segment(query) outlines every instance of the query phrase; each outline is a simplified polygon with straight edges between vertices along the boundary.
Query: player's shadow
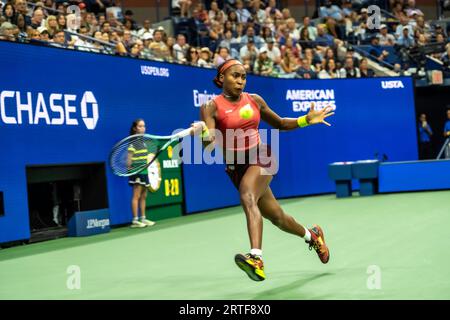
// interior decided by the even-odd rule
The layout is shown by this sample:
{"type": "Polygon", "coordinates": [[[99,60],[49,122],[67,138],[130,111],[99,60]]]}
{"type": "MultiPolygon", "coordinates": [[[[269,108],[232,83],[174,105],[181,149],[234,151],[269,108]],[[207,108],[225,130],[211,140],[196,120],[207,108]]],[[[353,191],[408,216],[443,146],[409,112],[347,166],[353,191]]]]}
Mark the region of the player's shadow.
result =
{"type": "MultiPolygon", "coordinates": [[[[300,288],[311,282],[320,278],[328,276],[333,275],[333,273],[327,272],[328,273],[315,274],[309,277],[303,278],[288,284],[274,288],[258,293],[253,299],[257,300],[260,299],[278,299],[286,296],[286,294],[290,292],[300,288]]],[[[300,296],[296,298],[301,298],[300,296]]]]}

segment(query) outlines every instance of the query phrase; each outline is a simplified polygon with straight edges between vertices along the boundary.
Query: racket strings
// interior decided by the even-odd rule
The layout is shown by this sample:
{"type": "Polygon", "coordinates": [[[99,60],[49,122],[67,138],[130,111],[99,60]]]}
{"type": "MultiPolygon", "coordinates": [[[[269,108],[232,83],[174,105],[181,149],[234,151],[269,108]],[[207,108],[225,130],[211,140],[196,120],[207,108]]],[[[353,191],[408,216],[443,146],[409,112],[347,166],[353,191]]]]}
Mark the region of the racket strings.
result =
{"type": "Polygon", "coordinates": [[[136,135],[128,138],[114,146],[110,156],[110,165],[114,173],[115,174],[121,176],[129,176],[137,173],[145,169],[153,161],[159,150],[159,142],[145,135],[136,135]]]}

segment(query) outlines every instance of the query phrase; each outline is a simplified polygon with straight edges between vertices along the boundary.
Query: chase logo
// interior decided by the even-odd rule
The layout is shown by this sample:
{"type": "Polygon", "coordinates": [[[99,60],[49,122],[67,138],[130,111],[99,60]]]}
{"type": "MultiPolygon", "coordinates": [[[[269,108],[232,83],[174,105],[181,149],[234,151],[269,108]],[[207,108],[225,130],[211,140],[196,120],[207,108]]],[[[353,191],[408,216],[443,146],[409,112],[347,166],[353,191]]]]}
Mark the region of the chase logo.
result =
{"type": "Polygon", "coordinates": [[[81,97],[73,94],[52,93],[48,94],[40,92],[25,92],[4,90],[0,92],[0,124],[13,125],[20,125],[24,124],[35,125],[60,126],[79,126],[81,121],[88,130],[94,130],[99,120],[99,107],[93,92],[89,91],[85,91],[81,97]]]}
{"type": "Polygon", "coordinates": [[[88,130],[94,130],[97,124],[99,117],[98,109],[98,105],[95,97],[92,92],[88,91],[86,91],[83,96],[81,103],[81,113],[82,119],[88,130]],[[89,105],[92,112],[91,111],[91,116],[89,116],[89,111],[88,113],[89,105]]]}
{"type": "Polygon", "coordinates": [[[381,84],[382,88],[385,89],[389,89],[404,88],[402,81],[398,80],[394,81],[382,81],[381,84]]]}

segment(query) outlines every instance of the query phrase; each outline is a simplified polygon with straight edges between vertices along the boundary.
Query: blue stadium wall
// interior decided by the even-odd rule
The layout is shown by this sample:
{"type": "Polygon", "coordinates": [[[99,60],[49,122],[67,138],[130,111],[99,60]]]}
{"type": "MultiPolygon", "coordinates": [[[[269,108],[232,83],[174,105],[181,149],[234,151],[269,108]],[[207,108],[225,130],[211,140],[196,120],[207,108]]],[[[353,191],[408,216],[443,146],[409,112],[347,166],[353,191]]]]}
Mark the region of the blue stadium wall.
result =
{"type": "MultiPolygon", "coordinates": [[[[26,174],[26,166],[106,162],[111,146],[126,135],[133,120],[139,117],[146,119],[148,132],[164,135],[171,134],[173,129],[187,127],[199,117],[199,104],[210,95],[221,93],[211,83],[215,70],[59,49],[0,42],[0,189],[4,194],[5,214],[0,217],[0,243],[30,238],[26,174]]],[[[406,77],[345,80],[323,80],[311,81],[279,79],[249,76],[246,91],[260,94],[277,113],[286,117],[296,117],[305,113],[305,106],[311,101],[321,104],[330,103],[336,107],[336,115],[328,120],[333,124],[330,128],[322,125],[280,134],[279,171],[271,184],[277,198],[334,192],[334,186],[327,176],[327,163],[373,158],[375,154],[386,154],[390,161],[417,160],[417,140],[412,79],[406,77]],[[313,98],[307,93],[316,93],[313,98]]],[[[190,213],[238,204],[238,195],[225,173],[223,165],[204,165],[184,165],[184,176],[186,211],[190,213]]],[[[107,168],[107,191],[112,225],[130,222],[129,202],[131,191],[125,179],[117,177],[107,168]]]]}

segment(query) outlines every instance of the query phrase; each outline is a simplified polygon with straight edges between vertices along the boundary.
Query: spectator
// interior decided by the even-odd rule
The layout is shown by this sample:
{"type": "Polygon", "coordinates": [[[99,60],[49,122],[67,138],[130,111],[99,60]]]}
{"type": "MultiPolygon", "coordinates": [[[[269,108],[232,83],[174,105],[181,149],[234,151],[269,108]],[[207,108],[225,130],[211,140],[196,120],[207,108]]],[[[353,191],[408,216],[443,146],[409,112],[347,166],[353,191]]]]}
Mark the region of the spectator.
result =
{"type": "Polygon", "coordinates": [[[18,37],[19,41],[24,41],[27,37],[26,28],[27,30],[26,21],[24,15],[20,13],[19,12],[16,16],[16,23],[19,30],[19,32],[18,37]]]}
{"type": "Polygon", "coordinates": [[[43,19],[44,21],[44,14],[42,9],[38,8],[34,10],[31,20],[31,27],[35,28],[35,29],[41,26],[44,26],[43,19]]]}
{"type": "Polygon", "coordinates": [[[428,43],[427,39],[424,34],[420,34],[419,32],[417,39],[415,39],[417,47],[418,45],[419,47],[424,46],[428,43]]]}
{"type": "Polygon", "coordinates": [[[192,1],[190,0],[172,0],[172,8],[176,8],[180,10],[180,16],[183,17],[188,17],[191,5],[192,5],[192,1]]]}
{"type": "Polygon", "coordinates": [[[364,41],[368,39],[368,35],[369,33],[367,30],[367,26],[366,22],[362,22],[354,28],[353,33],[354,31],[354,36],[360,41],[364,41]]]}
{"type": "Polygon", "coordinates": [[[445,42],[444,35],[440,33],[436,35],[436,37],[435,42],[438,43],[443,43],[445,42]]]}
{"type": "Polygon", "coordinates": [[[131,30],[136,30],[137,28],[137,24],[135,20],[133,18],[134,13],[130,10],[126,10],[124,14],[124,17],[122,22],[124,26],[128,21],[131,24],[130,29],[131,30]]]}
{"type": "Polygon", "coordinates": [[[446,32],[443,30],[442,25],[438,24],[435,24],[434,29],[434,31],[435,35],[440,34],[442,34],[444,37],[445,38],[447,37],[446,32]]]}
{"type": "Polygon", "coordinates": [[[151,37],[153,37],[154,30],[151,28],[151,24],[150,20],[146,19],[145,19],[143,23],[143,24],[142,28],[138,30],[137,34],[137,38],[138,37],[142,39],[143,35],[147,33],[150,34],[151,37]]]}
{"type": "MultiPolygon", "coordinates": [[[[141,57],[145,59],[154,59],[154,57],[150,48],[150,45],[152,41],[153,35],[148,32],[149,33],[144,33],[142,37],[141,38],[143,41],[143,48],[141,52],[141,57]]],[[[179,61],[177,62],[181,62],[183,61],[179,61]]],[[[174,52],[177,53],[177,51],[174,52]]]]}
{"type": "Polygon", "coordinates": [[[191,47],[188,52],[190,53],[187,56],[187,61],[189,65],[196,66],[198,65],[199,55],[197,49],[193,47],[191,47]]]}
{"type": "Polygon", "coordinates": [[[325,18],[330,17],[338,21],[342,21],[343,19],[343,14],[339,6],[332,4],[331,0],[325,0],[324,2],[324,6],[319,7],[319,17],[321,18],[325,18]]]}
{"type": "Polygon", "coordinates": [[[149,47],[152,53],[156,58],[163,59],[168,59],[170,55],[170,52],[168,46],[164,43],[162,39],[163,35],[163,31],[159,30],[156,30],[153,35],[153,41],[150,45],[149,47]]]}
{"type": "Polygon", "coordinates": [[[397,39],[397,43],[400,47],[401,46],[408,48],[409,48],[415,45],[414,39],[410,33],[409,32],[409,28],[406,26],[404,26],[402,35],[397,39]]]}
{"type": "Polygon", "coordinates": [[[104,14],[99,14],[98,17],[98,25],[101,26],[105,23],[103,22],[106,22],[106,18],[104,14]]]}
{"type": "Polygon", "coordinates": [[[59,14],[57,17],[58,30],[65,30],[66,28],[66,19],[64,14],[59,14]]]}
{"type": "Polygon", "coordinates": [[[426,118],[426,114],[421,113],[423,114],[420,114],[418,127],[419,133],[419,151],[420,159],[431,159],[432,157],[431,137],[433,134],[431,128],[427,122],[426,118]]]}
{"type": "Polygon", "coordinates": [[[391,34],[388,33],[388,29],[386,25],[384,24],[383,23],[380,27],[380,32],[377,36],[379,39],[379,44],[382,46],[393,46],[395,43],[395,37],[391,34]]]}
{"type": "Polygon", "coordinates": [[[268,26],[264,26],[262,27],[261,36],[266,43],[268,38],[273,38],[273,33],[270,27],[268,26]]]}
{"type": "Polygon", "coordinates": [[[244,29],[244,25],[242,24],[238,24],[236,27],[236,34],[231,42],[234,43],[242,44],[242,41],[244,29]]]}
{"type": "Polygon", "coordinates": [[[446,52],[442,54],[441,58],[440,60],[444,63],[444,67],[445,65],[448,69],[450,66],[450,45],[447,44],[446,48],[446,52]]]}
{"type": "Polygon", "coordinates": [[[261,8],[261,1],[259,0],[253,0],[251,9],[251,13],[256,17],[258,22],[261,23],[265,20],[267,16],[265,11],[262,9],[261,8]]]}
{"type": "Polygon", "coordinates": [[[31,24],[31,19],[28,15],[28,10],[26,2],[26,0],[16,0],[14,3],[15,13],[18,14],[20,13],[21,14],[25,17],[25,22],[27,26],[31,24]]]}
{"type": "Polygon", "coordinates": [[[275,46],[275,42],[274,38],[268,38],[266,42],[266,45],[262,47],[262,49],[266,49],[269,57],[274,63],[275,64],[279,64],[281,61],[281,52],[279,48],[275,46]]]}
{"type": "Polygon", "coordinates": [[[448,109],[447,112],[447,120],[444,126],[444,137],[448,138],[449,136],[450,138],[450,109],[448,109]]]}
{"type": "Polygon", "coordinates": [[[248,27],[245,35],[242,37],[241,42],[242,44],[246,44],[247,43],[249,38],[252,38],[255,44],[258,49],[262,47],[265,44],[263,39],[259,36],[257,36],[256,37],[255,32],[253,27],[248,27]]]}
{"type": "Polygon", "coordinates": [[[407,19],[407,16],[404,11],[402,2],[400,1],[396,1],[394,5],[392,11],[393,15],[395,16],[397,20],[407,19]]]}
{"type": "Polygon", "coordinates": [[[341,28],[337,26],[336,20],[333,18],[329,17],[326,19],[326,23],[325,25],[328,31],[328,33],[336,39],[343,39],[344,35],[341,30],[343,30],[341,28]]]}
{"type": "MultiPolygon", "coordinates": [[[[280,63],[280,75],[282,75],[286,77],[295,77],[296,73],[295,73],[298,69],[299,67],[297,59],[294,55],[290,49],[288,49],[284,51],[283,58],[280,63]]],[[[263,49],[266,51],[267,53],[267,49],[263,49]]]]}
{"type": "Polygon", "coordinates": [[[231,29],[224,32],[224,37],[219,44],[219,47],[225,47],[230,51],[231,51],[231,47],[233,36],[231,29]]]}
{"type": "MultiPolygon", "coordinates": [[[[134,43],[131,32],[130,30],[124,30],[123,32],[122,41],[121,41],[122,43],[125,47],[128,52],[130,52],[131,48],[134,43]]],[[[109,33],[108,31],[104,30],[103,29],[103,33],[109,33]]]]}
{"type": "Polygon", "coordinates": [[[336,68],[335,60],[334,59],[330,59],[326,61],[324,70],[321,70],[318,74],[318,78],[321,79],[327,79],[340,78],[340,72],[337,71],[336,68]]]}
{"type": "Polygon", "coordinates": [[[210,5],[210,9],[208,14],[210,22],[211,21],[216,21],[220,23],[221,24],[225,23],[225,14],[219,7],[217,1],[212,1],[210,5]]]}
{"type": "Polygon", "coordinates": [[[211,21],[211,26],[209,30],[209,45],[212,50],[215,50],[218,46],[222,40],[224,36],[223,35],[223,29],[222,25],[219,22],[215,21],[211,21]]]}
{"type": "Polygon", "coordinates": [[[243,64],[243,66],[247,73],[253,73],[253,65],[251,61],[250,57],[245,57],[242,62],[243,64]]]}
{"type": "Polygon", "coordinates": [[[312,40],[310,36],[308,28],[304,27],[303,26],[300,30],[300,38],[299,40],[300,44],[304,49],[309,48],[313,48],[313,45],[312,40]]]}
{"type": "Polygon", "coordinates": [[[211,68],[213,67],[213,64],[211,60],[211,53],[209,49],[210,48],[204,47],[200,50],[200,57],[198,61],[198,66],[202,67],[211,68]]]}
{"type": "Polygon", "coordinates": [[[359,23],[362,23],[367,24],[368,18],[368,12],[367,8],[361,8],[360,10],[360,14],[357,19],[358,24],[359,23]]]}
{"type": "MultiPolygon", "coordinates": [[[[93,13],[88,12],[90,13],[86,13],[86,15],[84,19],[84,21],[89,30],[89,33],[92,34],[97,30],[97,26],[98,26],[96,18],[93,14],[93,13]]],[[[55,17],[56,24],[57,26],[56,15],[55,17]]],[[[48,22],[48,17],[47,20],[48,22]]]]}
{"type": "Polygon", "coordinates": [[[236,15],[236,11],[233,10],[228,13],[228,18],[227,20],[231,22],[231,23],[235,25],[239,23],[237,13],[236,15]]]}
{"type": "MultiPolygon", "coordinates": [[[[170,37],[170,35],[165,42],[168,48],[169,54],[166,58],[167,61],[169,61],[173,62],[174,55],[174,51],[173,48],[176,43],[176,41],[174,37],[170,37]]],[[[140,41],[141,40],[136,40],[136,42],[140,41]]]]}
{"type": "Polygon", "coordinates": [[[90,10],[96,14],[96,15],[100,13],[104,13],[106,12],[106,8],[113,6],[114,3],[113,0],[94,0],[92,4],[91,2],[90,10]]]}
{"type": "Polygon", "coordinates": [[[423,16],[417,16],[416,19],[416,30],[418,30],[426,36],[429,37],[431,36],[431,26],[427,23],[425,21],[423,16]]]}
{"type": "Polygon", "coordinates": [[[91,51],[96,52],[103,52],[104,48],[104,47],[99,41],[103,41],[102,36],[102,35],[101,31],[96,31],[94,34],[94,38],[98,41],[95,41],[93,42],[91,51]]]}
{"type": "Polygon", "coordinates": [[[10,22],[11,24],[15,24],[16,22],[16,11],[14,7],[11,3],[6,3],[2,10],[3,12],[3,16],[6,22],[10,22]]]}
{"type": "Polygon", "coordinates": [[[286,21],[291,18],[292,18],[291,13],[289,8],[283,8],[281,12],[282,13],[282,17],[281,19],[285,21],[286,21]]]}
{"type": "Polygon", "coordinates": [[[345,61],[345,64],[343,68],[341,68],[340,73],[340,78],[361,78],[360,71],[357,67],[354,66],[354,62],[352,57],[347,57],[345,61]]]}
{"type": "MultiPolygon", "coordinates": [[[[310,65],[322,64],[321,63],[321,59],[319,55],[317,55],[313,49],[307,48],[304,51],[304,58],[308,59],[310,65]]],[[[315,70],[316,73],[319,71],[315,70]]]]}
{"type": "Polygon", "coordinates": [[[190,47],[189,46],[186,42],[186,37],[182,34],[178,34],[177,36],[177,40],[176,44],[174,44],[173,48],[175,61],[180,62],[186,62],[186,58],[190,47]]]}
{"type": "Polygon", "coordinates": [[[198,2],[195,7],[194,11],[196,10],[198,15],[198,19],[205,24],[208,25],[210,21],[209,22],[209,18],[208,13],[204,7],[204,6],[203,2],[198,2]]]}
{"type": "Polygon", "coordinates": [[[294,44],[294,42],[292,38],[287,38],[286,43],[286,44],[281,47],[281,55],[284,56],[284,51],[288,49],[290,49],[295,57],[298,59],[300,57],[302,48],[301,47],[298,43],[294,44]]]}
{"type": "Polygon", "coordinates": [[[50,40],[49,33],[46,27],[40,27],[37,29],[40,34],[40,40],[42,41],[49,42],[50,40]]]}
{"type": "Polygon", "coordinates": [[[368,68],[368,61],[366,58],[362,58],[359,65],[360,73],[361,77],[364,78],[374,77],[374,72],[373,70],[368,68]]]}
{"type": "Polygon", "coordinates": [[[268,57],[267,53],[267,49],[261,49],[261,52],[260,52],[257,60],[255,61],[253,71],[256,74],[264,76],[268,76],[272,74],[273,70],[273,61],[268,57]]]}
{"type": "Polygon", "coordinates": [[[223,31],[224,35],[228,30],[231,31],[232,35],[236,34],[235,33],[235,30],[236,26],[230,21],[226,20],[224,24],[223,31]]]}
{"type": "MultiPolygon", "coordinates": [[[[444,126],[444,136],[446,139],[450,138],[450,109],[448,109],[447,112],[447,120],[444,126]]],[[[448,142],[445,148],[445,157],[446,159],[450,159],[450,142],[448,142]]]]}
{"type": "Polygon", "coordinates": [[[409,24],[409,19],[407,18],[402,18],[401,20],[400,18],[400,23],[396,28],[396,30],[395,35],[398,40],[403,34],[403,31],[405,27],[409,29],[408,30],[409,35],[413,35],[414,33],[413,27],[409,24]]]}
{"type": "Polygon", "coordinates": [[[141,51],[139,45],[136,43],[132,45],[130,52],[130,57],[135,58],[139,58],[141,55],[141,51]]]}
{"type": "Polygon", "coordinates": [[[352,0],[344,0],[342,6],[342,15],[345,17],[350,17],[354,11],[352,9],[352,0]]]}
{"type": "Polygon", "coordinates": [[[15,41],[15,39],[13,35],[14,25],[9,22],[5,21],[7,22],[3,22],[0,26],[0,39],[3,40],[11,41],[15,41]]]}
{"type": "Polygon", "coordinates": [[[307,28],[309,37],[312,41],[315,41],[317,36],[317,28],[311,25],[310,18],[307,16],[306,15],[303,19],[303,28],[307,28]]]}
{"type": "Polygon", "coordinates": [[[215,55],[214,60],[214,66],[218,66],[224,62],[232,58],[232,57],[228,48],[226,47],[219,47],[218,51],[215,55]]]}
{"type": "Polygon", "coordinates": [[[249,37],[248,40],[247,44],[243,46],[240,50],[240,57],[241,61],[246,57],[250,58],[251,62],[252,67],[253,66],[255,61],[257,58],[259,54],[259,50],[255,47],[254,40],[253,38],[249,37]]]}
{"type": "MultiPolygon", "coordinates": [[[[53,38],[53,43],[51,43],[52,46],[61,47],[65,47],[65,36],[64,31],[60,31],[56,32],[53,38]]],[[[39,36],[39,41],[40,39],[40,34],[39,36]]]]}
{"type": "Polygon", "coordinates": [[[286,20],[287,27],[289,34],[290,37],[296,42],[299,40],[300,36],[300,35],[299,31],[296,26],[296,22],[294,18],[290,18],[286,20]]]}
{"type": "Polygon", "coordinates": [[[283,17],[282,13],[276,8],[276,0],[269,0],[268,5],[266,8],[265,13],[266,13],[266,17],[273,16],[282,19],[283,17]]]}
{"type": "Polygon", "coordinates": [[[314,79],[317,77],[316,73],[312,70],[310,60],[306,59],[308,58],[303,58],[301,61],[301,66],[297,69],[297,73],[298,77],[306,79],[314,79]]]}
{"type": "Polygon", "coordinates": [[[355,51],[353,47],[351,45],[347,50],[345,54],[344,60],[344,62],[346,58],[352,58],[354,66],[359,68],[359,60],[355,55],[355,51]]]}
{"type": "Polygon", "coordinates": [[[385,50],[379,45],[379,41],[378,37],[372,37],[371,42],[371,47],[369,54],[377,58],[378,61],[383,61],[389,56],[389,52],[385,50]]]}
{"type": "Polygon", "coordinates": [[[247,23],[247,21],[250,17],[251,15],[249,11],[245,8],[244,7],[242,0],[237,0],[236,3],[236,9],[237,21],[240,23],[247,23]]]}
{"type": "Polygon", "coordinates": [[[325,53],[324,56],[322,60],[327,60],[331,59],[336,60],[335,57],[335,53],[333,49],[328,47],[325,49],[325,53]]]}
{"type": "Polygon", "coordinates": [[[56,16],[51,15],[49,16],[48,16],[45,23],[45,27],[46,27],[51,38],[52,37],[53,37],[55,33],[59,30],[56,16]]]}
{"type": "Polygon", "coordinates": [[[319,46],[334,46],[334,37],[326,33],[325,29],[323,25],[319,25],[318,27],[317,25],[317,30],[318,34],[315,40],[319,46]]]}
{"type": "Polygon", "coordinates": [[[416,8],[415,0],[407,0],[407,7],[405,11],[406,11],[406,15],[409,17],[410,16],[414,16],[412,15],[416,14],[419,16],[424,16],[423,12],[418,8],[416,8]]]}

